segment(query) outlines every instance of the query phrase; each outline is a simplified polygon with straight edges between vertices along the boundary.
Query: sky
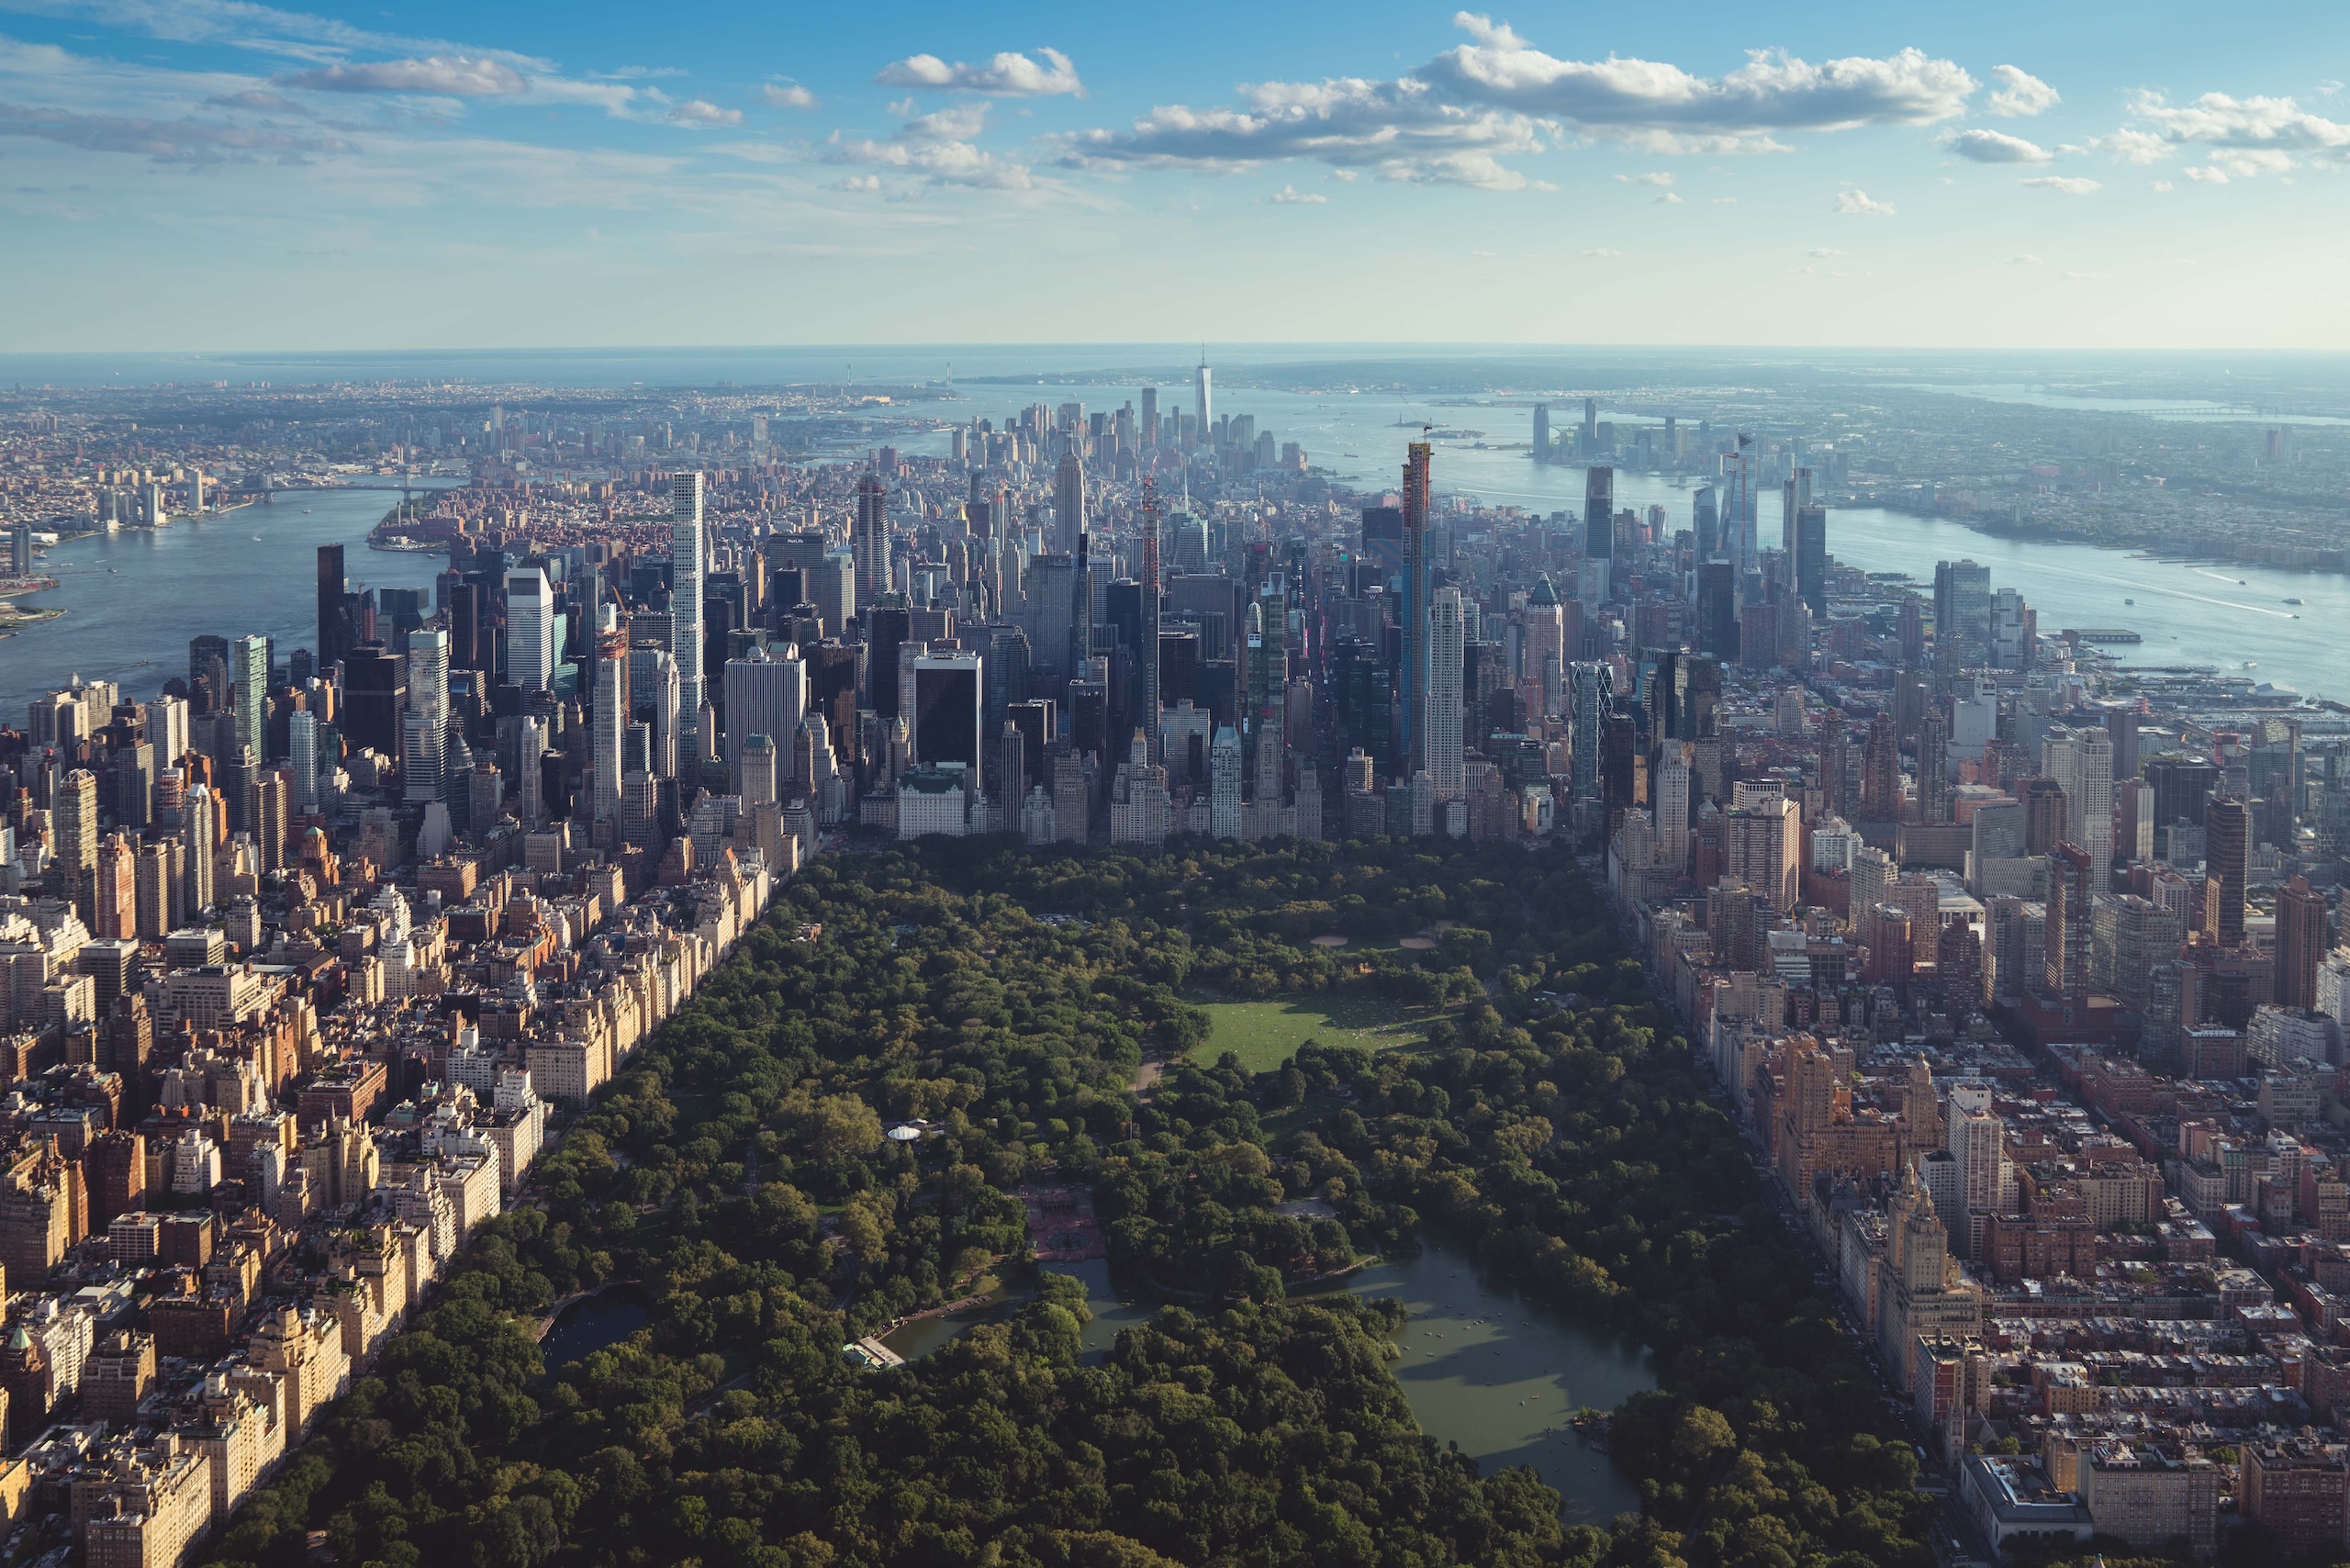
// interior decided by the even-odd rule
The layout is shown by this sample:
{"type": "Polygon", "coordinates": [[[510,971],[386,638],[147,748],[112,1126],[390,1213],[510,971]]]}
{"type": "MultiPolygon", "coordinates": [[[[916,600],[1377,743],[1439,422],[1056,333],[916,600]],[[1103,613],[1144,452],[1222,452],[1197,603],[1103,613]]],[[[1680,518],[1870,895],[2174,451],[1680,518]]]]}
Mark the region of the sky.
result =
{"type": "Polygon", "coordinates": [[[1480,13],[1394,3],[1058,7],[562,3],[274,7],[247,0],[0,0],[0,353],[1044,342],[1586,343],[2342,351],[2349,348],[2350,34],[2337,6],[2283,3],[2235,14],[2176,4],[1549,6],[1480,13]]]}

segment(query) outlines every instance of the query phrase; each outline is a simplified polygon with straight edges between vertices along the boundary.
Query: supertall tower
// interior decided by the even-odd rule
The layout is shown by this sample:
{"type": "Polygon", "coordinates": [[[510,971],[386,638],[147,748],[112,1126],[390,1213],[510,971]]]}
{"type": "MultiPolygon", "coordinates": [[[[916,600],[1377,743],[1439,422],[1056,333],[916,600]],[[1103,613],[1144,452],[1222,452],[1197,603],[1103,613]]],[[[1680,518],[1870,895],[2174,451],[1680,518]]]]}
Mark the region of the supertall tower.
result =
{"type": "Polygon", "coordinates": [[[1585,557],[1597,566],[1597,588],[1604,599],[1611,589],[1614,532],[1613,469],[1610,465],[1594,464],[1586,469],[1585,557]]]}
{"type": "Polygon", "coordinates": [[[1424,441],[1410,443],[1403,480],[1404,678],[1402,684],[1403,724],[1407,750],[1406,778],[1427,767],[1425,715],[1428,689],[1428,630],[1427,532],[1431,493],[1432,443],[1424,441]]]}
{"type": "Polygon", "coordinates": [[[1066,554],[1074,554],[1077,539],[1089,532],[1086,496],[1086,477],[1082,461],[1075,452],[1061,456],[1057,471],[1055,486],[1056,548],[1066,554]]]}
{"type": "Polygon", "coordinates": [[[698,733],[703,693],[703,580],[707,564],[703,515],[703,476],[699,471],[676,475],[673,484],[671,622],[672,650],[679,678],[679,729],[687,734],[698,733]]]}
{"type": "Polygon", "coordinates": [[[1154,482],[1147,476],[1143,481],[1141,501],[1141,700],[1140,704],[1150,764],[1157,767],[1162,762],[1161,706],[1158,625],[1161,590],[1159,569],[1159,517],[1154,482]]]}
{"type": "Polygon", "coordinates": [[[592,822],[618,822],[620,812],[622,742],[630,713],[628,681],[629,649],[626,633],[621,629],[616,604],[599,605],[595,636],[591,717],[592,822]]]}
{"type": "Polygon", "coordinates": [[[861,609],[875,604],[881,595],[891,590],[891,566],[887,511],[888,491],[878,475],[868,473],[857,482],[851,541],[856,605],[861,609]]]}
{"type": "Polygon", "coordinates": [[[1212,443],[1212,372],[1206,362],[1203,348],[1202,357],[1195,372],[1195,409],[1198,442],[1204,448],[1212,443]]]}
{"type": "Polygon", "coordinates": [[[1449,584],[1433,594],[1429,621],[1430,678],[1425,748],[1432,781],[1439,800],[1452,800],[1462,793],[1464,765],[1463,663],[1465,622],[1463,602],[1459,589],[1449,584]]]}

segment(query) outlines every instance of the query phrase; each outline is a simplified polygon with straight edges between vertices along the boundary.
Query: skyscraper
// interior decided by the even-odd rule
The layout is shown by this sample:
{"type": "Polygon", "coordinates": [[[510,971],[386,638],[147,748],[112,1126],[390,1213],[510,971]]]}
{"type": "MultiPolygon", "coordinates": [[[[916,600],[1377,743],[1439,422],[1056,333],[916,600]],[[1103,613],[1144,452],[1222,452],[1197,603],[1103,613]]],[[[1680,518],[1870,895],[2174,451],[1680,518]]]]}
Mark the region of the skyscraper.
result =
{"type": "Polygon", "coordinates": [[[442,799],[448,715],[448,673],[449,633],[433,628],[411,633],[408,655],[408,710],[403,717],[402,758],[403,801],[412,804],[442,799]]]}
{"type": "Polygon", "coordinates": [[[1440,800],[1457,799],[1462,792],[1464,737],[1463,720],[1463,666],[1465,622],[1461,595],[1458,588],[1449,584],[1433,594],[1429,622],[1429,689],[1427,706],[1427,767],[1440,800]]]}
{"type": "Polygon", "coordinates": [[[1195,372],[1195,412],[1198,441],[1203,447],[1212,442],[1212,374],[1203,353],[1195,372]]]}
{"type": "Polygon", "coordinates": [[[509,573],[507,579],[508,678],[526,693],[549,689],[553,678],[557,650],[553,592],[543,569],[535,566],[509,573]]]}
{"type": "Polygon", "coordinates": [[[330,670],[356,641],[356,628],[352,622],[345,576],[344,545],[336,543],[317,547],[317,654],[321,670],[330,670]]]}
{"type": "Polygon", "coordinates": [[[856,604],[861,607],[870,606],[891,588],[891,567],[887,510],[889,493],[878,476],[868,473],[858,480],[856,492],[856,511],[852,525],[851,550],[854,564],[856,604]]]}
{"type": "Polygon", "coordinates": [[[297,710],[289,716],[288,766],[293,777],[294,796],[293,810],[299,814],[309,815],[318,810],[318,720],[316,714],[307,710],[297,710]]]}
{"type": "Polygon", "coordinates": [[[1403,480],[1403,668],[1402,719],[1407,754],[1404,769],[1406,778],[1426,768],[1424,712],[1428,687],[1428,632],[1427,530],[1430,503],[1432,445],[1427,442],[1410,442],[1403,480]]]}
{"type": "Polygon", "coordinates": [[[708,566],[703,520],[703,476],[699,471],[676,475],[673,483],[671,618],[672,646],[679,683],[678,722],[682,734],[698,734],[704,685],[703,622],[704,577],[708,566]]]}
{"type": "Polygon", "coordinates": [[[804,666],[794,648],[781,659],[771,657],[765,649],[754,649],[744,658],[729,660],[724,667],[725,756],[736,793],[745,792],[742,756],[750,736],[795,736],[806,710],[807,689],[804,666]]]}
{"type": "Polygon", "coordinates": [[[1614,527],[1613,490],[1613,467],[1595,464],[1586,470],[1584,519],[1586,559],[1603,564],[1598,582],[1603,594],[1611,587],[1614,527]]]}
{"type": "Polygon", "coordinates": [[[2317,979],[2329,947],[2327,934],[2327,902],[2325,894],[2311,889],[2305,876],[2295,874],[2277,896],[2276,986],[2279,1005],[2313,1010],[2317,1005],[2317,979]]]}
{"type": "Polygon", "coordinates": [[[1162,707],[1159,628],[1162,588],[1159,561],[1159,519],[1154,483],[1146,477],[1142,490],[1142,555],[1140,652],[1141,661],[1140,720],[1147,742],[1148,764],[1163,766],[1163,741],[1160,720],[1162,707]]]}
{"type": "Polygon", "coordinates": [[[1797,593],[1816,620],[1824,620],[1828,613],[1826,580],[1827,564],[1827,509],[1815,503],[1801,506],[1796,514],[1794,560],[1797,593]]]}
{"type": "Polygon", "coordinates": [[[267,702],[270,665],[268,639],[259,634],[238,638],[231,645],[229,663],[236,743],[252,746],[257,757],[265,755],[267,702]]]}
{"type": "Polygon", "coordinates": [[[1601,787],[1602,739],[1613,712],[1613,683],[1609,666],[1595,661],[1576,661],[1570,666],[1569,716],[1572,791],[1577,798],[1598,799],[1601,787]]]}
{"type": "Polygon", "coordinates": [[[1550,409],[1547,403],[1535,405],[1533,412],[1533,454],[1537,462],[1546,462],[1550,458],[1551,442],[1550,409]]]}
{"type": "Polygon", "coordinates": [[[1144,450],[1154,449],[1159,442],[1158,389],[1155,386],[1142,388],[1140,394],[1140,414],[1137,438],[1139,446],[1144,450]]]}
{"type": "Polygon", "coordinates": [[[1058,464],[1055,482],[1055,548],[1065,553],[1074,553],[1079,536],[1088,532],[1086,477],[1082,461],[1075,452],[1063,454],[1058,464]]]}
{"type": "Polygon", "coordinates": [[[1946,674],[1986,666],[1990,661],[1991,602],[1989,569],[1969,560],[1938,562],[1935,573],[1934,602],[1937,670],[1946,674]]]}
{"type": "Polygon", "coordinates": [[[927,767],[957,762],[966,767],[970,788],[977,789],[980,767],[982,670],[980,656],[972,653],[918,654],[912,661],[913,712],[908,717],[912,761],[927,767]]]}
{"type": "Polygon", "coordinates": [[[1783,484],[1782,503],[1782,551],[1793,562],[1798,554],[1798,520],[1803,510],[1812,505],[1814,470],[1807,466],[1796,468],[1783,484]]]}
{"type": "Polygon", "coordinates": [[[620,812],[622,735],[629,722],[628,649],[626,634],[620,630],[617,605],[599,606],[598,629],[595,634],[589,761],[592,773],[590,820],[596,823],[617,822],[620,812]]]}
{"type": "Polygon", "coordinates": [[[2204,924],[2205,933],[2223,949],[2244,945],[2251,837],[2250,812],[2244,801],[2231,796],[2212,799],[2206,809],[2206,908],[2204,924]]]}

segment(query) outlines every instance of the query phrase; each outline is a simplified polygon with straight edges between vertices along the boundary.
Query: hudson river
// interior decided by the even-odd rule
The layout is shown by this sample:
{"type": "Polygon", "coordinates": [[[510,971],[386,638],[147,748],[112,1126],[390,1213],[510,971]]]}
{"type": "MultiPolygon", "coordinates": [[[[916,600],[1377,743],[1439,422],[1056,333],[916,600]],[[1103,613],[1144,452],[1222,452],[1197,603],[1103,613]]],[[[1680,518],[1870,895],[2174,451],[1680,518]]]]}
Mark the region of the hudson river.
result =
{"type": "Polygon", "coordinates": [[[0,717],[22,726],[31,700],[65,684],[69,676],[116,681],[129,699],[149,700],[174,675],[186,678],[190,639],[207,633],[231,638],[258,633],[274,637],[281,656],[296,646],[316,647],[316,548],[335,542],[346,543],[346,573],[356,582],[376,588],[431,587],[446,554],[375,552],[366,548],[366,534],[397,500],[397,492],[379,489],[332,489],[281,494],[274,504],[248,506],[203,519],[173,521],[161,529],[128,529],[68,540],[39,556],[39,570],[59,579],[58,590],[20,599],[26,608],[64,608],[65,615],[0,640],[0,717]]]}

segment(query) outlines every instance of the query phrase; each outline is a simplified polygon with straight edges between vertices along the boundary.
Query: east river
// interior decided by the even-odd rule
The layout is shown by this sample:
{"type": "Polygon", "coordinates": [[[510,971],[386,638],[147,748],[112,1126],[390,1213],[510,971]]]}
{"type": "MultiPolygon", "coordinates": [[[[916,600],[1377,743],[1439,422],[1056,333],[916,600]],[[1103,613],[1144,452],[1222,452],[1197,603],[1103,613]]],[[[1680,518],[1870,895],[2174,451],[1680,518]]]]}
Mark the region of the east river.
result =
{"type": "Polygon", "coordinates": [[[274,636],[281,656],[294,647],[317,645],[316,548],[342,542],[347,577],[370,588],[431,588],[446,555],[370,551],[366,534],[397,499],[396,490],[351,488],[281,493],[274,503],[249,505],[198,520],[178,519],[159,529],[132,528],[69,539],[40,555],[39,570],[59,580],[58,589],[17,600],[26,609],[62,608],[67,613],[0,640],[0,716],[22,725],[28,703],[73,677],[116,681],[129,699],[149,700],[173,677],[187,678],[189,642],[198,634],[274,636]]]}

